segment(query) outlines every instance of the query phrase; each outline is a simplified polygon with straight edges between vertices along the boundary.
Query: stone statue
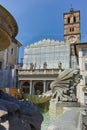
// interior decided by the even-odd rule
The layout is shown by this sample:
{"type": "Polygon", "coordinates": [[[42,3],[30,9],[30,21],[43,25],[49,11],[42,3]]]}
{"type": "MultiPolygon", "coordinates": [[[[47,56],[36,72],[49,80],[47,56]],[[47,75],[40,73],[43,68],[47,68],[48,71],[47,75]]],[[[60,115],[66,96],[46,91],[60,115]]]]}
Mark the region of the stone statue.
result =
{"type": "Polygon", "coordinates": [[[47,69],[47,62],[44,62],[43,65],[43,69],[47,69]]]}
{"type": "Polygon", "coordinates": [[[30,63],[30,70],[33,70],[34,68],[34,64],[32,63],[30,63]]]}
{"type": "Polygon", "coordinates": [[[80,70],[77,68],[69,68],[71,69],[67,69],[59,73],[59,74],[56,80],[51,83],[50,86],[51,89],[53,94],[52,95],[52,100],[54,100],[58,102],[61,101],[77,101],[76,94],[76,86],[79,84],[80,80],[82,77],[80,74],[80,70]]]}

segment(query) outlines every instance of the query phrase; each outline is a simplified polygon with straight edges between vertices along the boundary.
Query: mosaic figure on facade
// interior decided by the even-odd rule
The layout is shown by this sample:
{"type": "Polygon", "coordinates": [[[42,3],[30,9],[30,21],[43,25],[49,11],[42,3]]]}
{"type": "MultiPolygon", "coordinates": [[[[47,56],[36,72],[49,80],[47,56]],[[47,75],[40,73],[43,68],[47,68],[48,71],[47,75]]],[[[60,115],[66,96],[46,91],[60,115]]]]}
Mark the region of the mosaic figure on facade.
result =
{"type": "Polygon", "coordinates": [[[52,95],[52,100],[54,100],[58,102],[59,101],[77,101],[76,94],[76,86],[80,83],[80,79],[83,77],[80,75],[80,71],[77,67],[75,70],[75,68],[73,69],[67,69],[60,73],[59,74],[56,80],[51,83],[50,86],[51,89],[53,94],[52,95]]]}

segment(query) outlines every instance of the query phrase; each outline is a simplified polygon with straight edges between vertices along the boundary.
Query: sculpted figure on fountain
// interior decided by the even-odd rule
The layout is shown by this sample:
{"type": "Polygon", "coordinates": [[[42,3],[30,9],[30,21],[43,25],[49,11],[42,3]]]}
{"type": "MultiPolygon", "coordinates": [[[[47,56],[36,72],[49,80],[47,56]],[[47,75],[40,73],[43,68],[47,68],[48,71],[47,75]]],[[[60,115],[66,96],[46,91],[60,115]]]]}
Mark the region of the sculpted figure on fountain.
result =
{"type": "Polygon", "coordinates": [[[51,89],[53,94],[52,95],[52,100],[58,101],[57,102],[61,101],[65,102],[63,101],[77,101],[76,94],[76,88],[78,84],[79,84],[82,77],[80,74],[80,69],[76,68],[69,68],[71,69],[67,69],[59,73],[59,74],[56,80],[51,83],[50,86],[51,89]]]}

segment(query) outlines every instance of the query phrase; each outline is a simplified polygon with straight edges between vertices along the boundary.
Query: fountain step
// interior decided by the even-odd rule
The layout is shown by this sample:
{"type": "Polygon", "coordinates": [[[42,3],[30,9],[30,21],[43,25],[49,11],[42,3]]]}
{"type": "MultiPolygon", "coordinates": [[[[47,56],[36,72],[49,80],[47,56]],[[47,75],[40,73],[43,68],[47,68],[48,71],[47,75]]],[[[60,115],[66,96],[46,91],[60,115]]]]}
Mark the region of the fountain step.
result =
{"type": "Polygon", "coordinates": [[[63,113],[63,108],[66,107],[79,107],[81,105],[77,102],[58,102],[50,101],[49,110],[50,112],[58,114],[63,113]]]}

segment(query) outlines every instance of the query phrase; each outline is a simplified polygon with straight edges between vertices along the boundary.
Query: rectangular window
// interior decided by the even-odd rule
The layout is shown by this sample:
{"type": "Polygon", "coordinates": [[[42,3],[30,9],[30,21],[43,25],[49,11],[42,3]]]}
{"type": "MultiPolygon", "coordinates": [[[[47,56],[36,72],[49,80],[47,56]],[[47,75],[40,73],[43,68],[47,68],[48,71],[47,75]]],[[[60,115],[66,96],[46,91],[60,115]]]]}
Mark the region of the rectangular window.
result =
{"type": "Polygon", "coordinates": [[[87,61],[85,64],[85,70],[87,70],[87,61]]]}
{"type": "Polygon", "coordinates": [[[14,51],[12,47],[11,49],[11,53],[13,56],[14,51]]]}
{"type": "Polygon", "coordinates": [[[84,96],[85,103],[87,104],[87,93],[85,93],[84,96]]]}
{"type": "Polygon", "coordinates": [[[85,84],[87,87],[87,75],[85,78],[85,84]]]}
{"type": "Polygon", "coordinates": [[[87,56],[87,49],[83,49],[82,52],[83,50],[83,56],[87,56]]]}
{"type": "Polygon", "coordinates": [[[2,62],[0,62],[0,69],[2,69],[2,62]]]}

